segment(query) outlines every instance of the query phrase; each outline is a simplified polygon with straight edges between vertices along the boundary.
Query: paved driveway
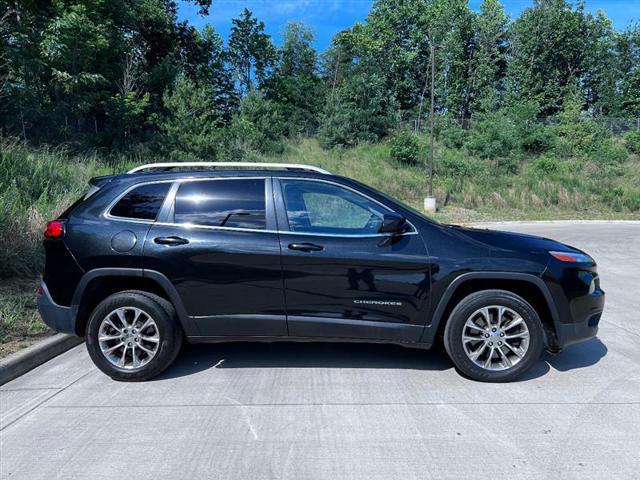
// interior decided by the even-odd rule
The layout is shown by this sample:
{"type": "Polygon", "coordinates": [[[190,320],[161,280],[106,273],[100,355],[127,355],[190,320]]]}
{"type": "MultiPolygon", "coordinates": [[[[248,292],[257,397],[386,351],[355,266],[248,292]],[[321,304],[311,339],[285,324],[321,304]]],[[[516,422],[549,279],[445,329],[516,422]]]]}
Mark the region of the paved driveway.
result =
{"type": "Polygon", "coordinates": [[[517,383],[498,385],[477,383],[460,377],[441,351],[424,352],[392,346],[300,344],[193,346],[184,351],[175,365],[155,381],[139,384],[115,383],[95,369],[82,345],[1,388],[0,477],[5,478],[46,479],[58,478],[207,479],[327,478],[331,479],[560,478],[638,478],[640,454],[640,224],[558,224],[506,224],[500,228],[546,235],[588,250],[598,261],[608,303],[598,338],[569,348],[558,356],[545,355],[527,378],[517,383]]]}

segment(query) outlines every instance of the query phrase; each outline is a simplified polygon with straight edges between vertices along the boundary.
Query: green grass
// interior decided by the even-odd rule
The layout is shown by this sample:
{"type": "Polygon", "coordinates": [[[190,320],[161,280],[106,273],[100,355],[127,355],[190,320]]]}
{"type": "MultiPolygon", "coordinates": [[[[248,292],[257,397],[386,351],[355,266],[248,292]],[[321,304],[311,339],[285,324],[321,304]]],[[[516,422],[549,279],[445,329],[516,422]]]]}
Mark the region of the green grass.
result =
{"type": "MultiPolygon", "coordinates": [[[[438,147],[435,157],[434,193],[441,208],[434,218],[445,221],[461,221],[575,219],[640,219],[640,158],[632,155],[624,164],[615,166],[615,172],[603,172],[603,167],[590,161],[574,159],[557,162],[557,171],[547,175],[536,168],[535,158],[522,158],[516,166],[518,173],[508,173],[492,162],[470,158],[462,151],[438,147]],[[461,156],[465,160],[477,165],[470,177],[461,178],[447,171],[443,156],[461,156]]],[[[289,144],[284,154],[274,157],[257,155],[250,159],[258,161],[278,161],[316,165],[337,174],[357,179],[407,203],[420,210],[428,185],[425,165],[412,166],[402,165],[390,159],[388,144],[363,145],[347,150],[322,150],[312,138],[289,144]]]]}
{"type": "Polygon", "coordinates": [[[35,290],[37,285],[35,280],[21,280],[14,279],[0,282],[0,358],[17,350],[50,333],[49,329],[42,321],[37,311],[35,303],[35,290]]]}

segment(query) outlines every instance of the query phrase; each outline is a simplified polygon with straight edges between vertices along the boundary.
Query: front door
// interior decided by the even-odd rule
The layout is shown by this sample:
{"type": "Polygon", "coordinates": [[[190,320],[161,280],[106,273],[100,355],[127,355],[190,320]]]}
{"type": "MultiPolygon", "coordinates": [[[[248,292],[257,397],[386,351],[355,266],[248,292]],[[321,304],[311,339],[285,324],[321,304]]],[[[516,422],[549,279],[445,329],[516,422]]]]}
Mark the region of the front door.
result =
{"type": "Polygon", "coordinates": [[[426,321],[423,315],[429,298],[430,280],[426,247],[414,228],[404,234],[392,237],[378,233],[384,214],[390,212],[388,208],[374,200],[348,187],[327,181],[291,178],[282,178],[274,182],[282,255],[289,335],[301,337],[325,337],[415,341],[419,339],[426,321]]]}
{"type": "Polygon", "coordinates": [[[280,250],[271,200],[271,179],[241,177],[183,181],[177,187],[173,208],[166,219],[153,225],[147,237],[145,248],[144,269],[158,271],[168,277],[175,287],[183,302],[188,315],[202,336],[287,336],[280,258],[280,250]]]}

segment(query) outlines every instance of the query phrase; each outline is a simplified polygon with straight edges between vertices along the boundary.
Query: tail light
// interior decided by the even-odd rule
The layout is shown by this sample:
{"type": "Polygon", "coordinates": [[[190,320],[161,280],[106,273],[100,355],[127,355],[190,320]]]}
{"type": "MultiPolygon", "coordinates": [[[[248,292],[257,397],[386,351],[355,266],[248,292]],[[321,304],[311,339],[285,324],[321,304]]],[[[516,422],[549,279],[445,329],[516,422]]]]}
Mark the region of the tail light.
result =
{"type": "Polygon", "coordinates": [[[58,220],[54,220],[47,223],[46,227],[44,231],[44,236],[47,238],[62,238],[65,232],[64,223],[58,220]]]}

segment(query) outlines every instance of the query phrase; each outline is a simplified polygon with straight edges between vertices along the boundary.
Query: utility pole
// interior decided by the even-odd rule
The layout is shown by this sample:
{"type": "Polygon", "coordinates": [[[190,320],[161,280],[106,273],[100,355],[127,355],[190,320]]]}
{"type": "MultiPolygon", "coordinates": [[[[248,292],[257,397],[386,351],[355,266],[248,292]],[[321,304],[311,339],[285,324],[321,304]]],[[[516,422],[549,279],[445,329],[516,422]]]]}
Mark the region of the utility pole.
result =
{"type": "Polygon", "coordinates": [[[428,175],[429,173],[429,196],[433,197],[433,158],[434,136],[434,114],[435,92],[435,47],[432,43],[430,46],[431,66],[431,88],[430,111],[430,141],[428,175]]]}
{"type": "Polygon", "coordinates": [[[431,213],[435,213],[436,209],[436,203],[435,198],[433,195],[433,161],[434,139],[434,121],[435,87],[435,45],[430,41],[431,81],[431,87],[430,118],[430,129],[429,150],[427,170],[429,181],[428,195],[424,200],[424,211],[431,213]]]}

